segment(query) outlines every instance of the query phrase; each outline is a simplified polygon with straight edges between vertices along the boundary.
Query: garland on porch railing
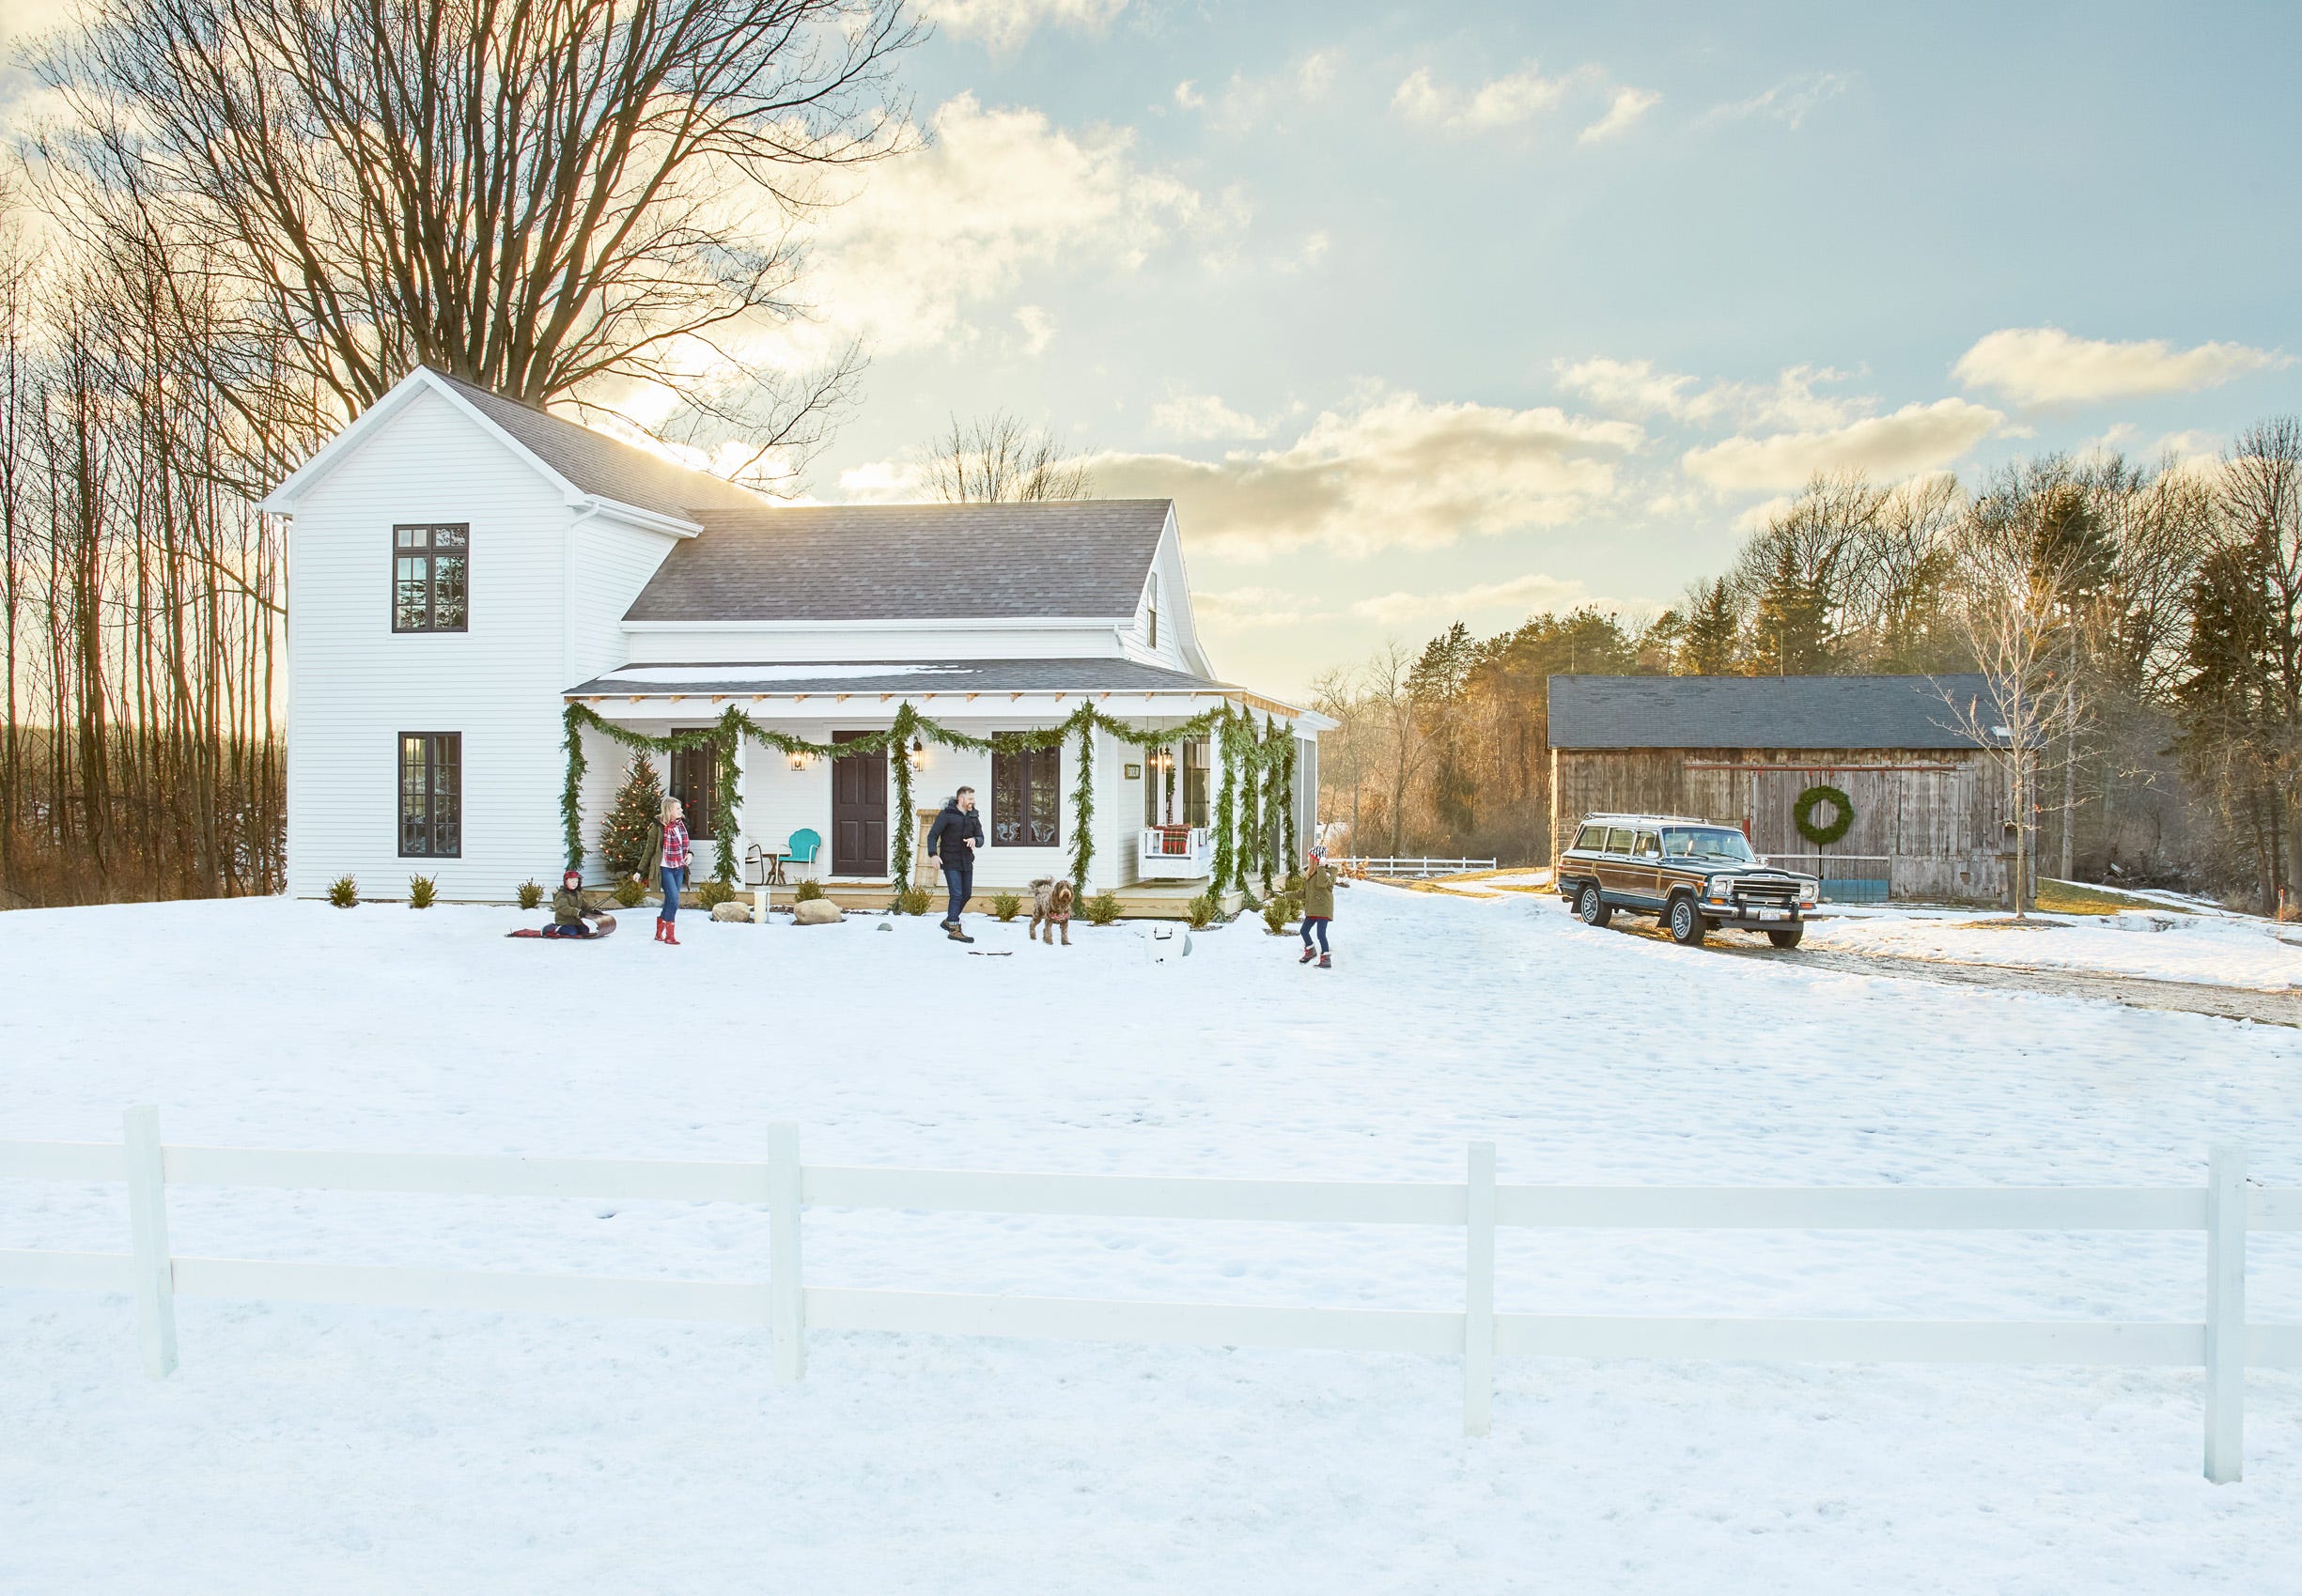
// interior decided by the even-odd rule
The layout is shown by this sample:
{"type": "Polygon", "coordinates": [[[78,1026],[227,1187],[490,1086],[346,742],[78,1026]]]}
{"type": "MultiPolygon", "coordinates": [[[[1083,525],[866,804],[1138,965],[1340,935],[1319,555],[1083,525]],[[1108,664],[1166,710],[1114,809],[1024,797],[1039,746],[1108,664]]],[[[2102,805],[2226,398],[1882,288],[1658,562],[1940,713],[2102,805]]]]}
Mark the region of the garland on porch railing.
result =
{"type": "Polygon", "coordinates": [[[567,768],[561,806],[568,865],[581,869],[583,857],[581,790],[588,767],[581,737],[587,728],[635,752],[665,753],[708,746],[718,749],[716,880],[730,887],[736,882],[735,843],[740,801],[738,752],[744,738],[779,752],[826,758],[880,752],[891,756],[900,824],[890,829],[890,874],[898,894],[910,881],[913,830],[910,745],[916,740],[970,752],[1019,752],[1058,746],[1068,737],[1079,738],[1079,777],[1073,795],[1072,872],[1076,890],[1082,891],[1093,856],[1093,735],[1099,730],[1133,747],[1147,749],[1214,736],[1226,752],[1221,800],[1217,811],[1217,884],[1223,885],[1236,851],[1231,810],[1236,769],[1245,768],[1250,795],[1270,754],[1268,740],[1253,736],[1251,714],[1221,705],[1189,721],[1159,730],[1139,730],[1106,714],[1093,703],[1084,704],[1055,726],[974,736],[924,716],[907,700],[899,705],[889,728],[836,743],[820,743],[759,725],[732,705],[712,726],[653,736],[613,723],[583,704],[569,702],[564,713],[567,768]]]}
{"type": "Polygon", "coordinates": [[[1274,891],[1274,872],[1282,881],[1292,872],[1291,840],[1286,854],[1282,855],[1283,815],[1291,817],[1293,805],[1289,800],[1288,769],[1288,750],[1292,742],[1292,733],[1282,728],[1274,716],[1268,717],[1262,754],[1264,776],[1264,841],[1261,874],[1266,899],[1274,891]]]}

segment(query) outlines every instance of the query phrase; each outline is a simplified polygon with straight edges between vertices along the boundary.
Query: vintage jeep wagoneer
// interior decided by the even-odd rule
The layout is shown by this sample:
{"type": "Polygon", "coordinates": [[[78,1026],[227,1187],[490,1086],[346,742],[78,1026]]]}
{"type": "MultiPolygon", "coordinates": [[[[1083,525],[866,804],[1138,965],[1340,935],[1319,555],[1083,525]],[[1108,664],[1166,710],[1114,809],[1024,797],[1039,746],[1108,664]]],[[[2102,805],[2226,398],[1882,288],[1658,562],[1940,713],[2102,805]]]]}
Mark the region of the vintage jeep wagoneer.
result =
{"type": "Polygon", "coordinates": [[[1802,937],[1804,911],[1818,900],[1817,878],[1769,867],[1754,854],[1739,828],[1685,816],[1595,814],[1584,818],[1572,845],[1561,855],[1554,876],[1559,891],[1585,922],[1604,927],[1616,910],[1656,914],[1681,944],[1695,945],[1716,925],[1763,930],[1777,948],[1796,948],[1802,937]]]}

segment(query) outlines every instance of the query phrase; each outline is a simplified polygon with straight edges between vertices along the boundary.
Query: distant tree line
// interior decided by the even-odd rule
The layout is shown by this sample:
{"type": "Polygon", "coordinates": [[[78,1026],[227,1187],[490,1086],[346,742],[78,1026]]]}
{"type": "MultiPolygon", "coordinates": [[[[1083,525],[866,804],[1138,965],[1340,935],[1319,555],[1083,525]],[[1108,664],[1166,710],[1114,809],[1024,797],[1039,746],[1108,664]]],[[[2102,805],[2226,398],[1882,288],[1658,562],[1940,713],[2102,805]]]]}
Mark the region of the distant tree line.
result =
{"type": "Polygon", "coordinates": [[[1323,813],[1351,820],[1364,849],[1543,859],[1548,844],[1547,678],[1555,674],[1799,674],[1988,673],[2017,687],[2041,780],[2024,798],[2047,875],[2105,875],[2218,890],[2269,909],[2302,899],[2302,421],[2281,417],[2247,429],[2212,466],[2055,455],[2012,463],[1969,487],[1944,475],[1881,486],[1858,475],[1823,475],[1748,537],[1732,565],[1657,614],[1625,616],[1587,607],[1479,639],[1458,621],[1417,649],[1395,644],[1317,683],[1318,705],[1343,724],[1322,743],[1323,813]]]}

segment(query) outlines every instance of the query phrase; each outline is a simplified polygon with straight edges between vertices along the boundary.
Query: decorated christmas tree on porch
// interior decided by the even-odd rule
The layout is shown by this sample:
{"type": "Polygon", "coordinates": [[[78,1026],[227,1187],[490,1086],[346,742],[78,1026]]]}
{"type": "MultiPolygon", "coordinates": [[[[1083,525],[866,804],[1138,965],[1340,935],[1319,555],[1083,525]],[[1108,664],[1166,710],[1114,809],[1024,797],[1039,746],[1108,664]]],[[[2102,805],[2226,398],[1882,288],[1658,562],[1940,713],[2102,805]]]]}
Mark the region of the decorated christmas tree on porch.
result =
{"type": "Polygon", "coordinates": [[[659,825],[663,797],[658,774],[645,753],[634,756],[603,825],[599,846],[611,871],[618,877],[630,876],[636,869],[651,836],[659,825]]]}

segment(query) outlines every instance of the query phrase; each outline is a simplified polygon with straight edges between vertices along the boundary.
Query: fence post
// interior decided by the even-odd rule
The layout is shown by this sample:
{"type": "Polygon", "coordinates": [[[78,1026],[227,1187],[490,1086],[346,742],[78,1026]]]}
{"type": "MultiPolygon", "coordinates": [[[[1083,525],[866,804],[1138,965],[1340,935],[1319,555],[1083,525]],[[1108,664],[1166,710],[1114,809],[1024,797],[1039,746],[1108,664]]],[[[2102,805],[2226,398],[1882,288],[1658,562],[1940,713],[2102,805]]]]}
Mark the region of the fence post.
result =
{"type": "Polygon", "coordinates": [[[165,1378],[178,1364],[170,1255],[166,1221],[163,1167],[156,1106],[136,1106],[124,1112],[124,1143],[133,1259],[132,1268],[143,1363],[151,1379],[165,1378]]]}
{"type": "Polygon", "coordinates": [[[1472,1141],[1468,1148],[1467,1192],[1467,1262],[1463,1415],[1465,1435],[1481,1436],[1489,1433],[1495,1334],[1496,1192],[1496,1147],[1492,1141],[1472,1141]]]}
{"type": "Polygon", "coordinates": [[[771,1335],[774,1377],[781,1383],[801,1381],[804,1372],[804,1317],[801,1242],[801,1177],[797,1125],[778,1123],[768,1127],[770,1228],[769,1319],[771,1335]]]}
{"type": "Polygon", "coordinates": [[[2206,1401],[2204,1474],[2214,1483],[2236,1482],[2242,1478],[2247,1321],[2246,1299],[2247,1208],[2246,1151],[2242,1146],[2223,1145],[2211,1150],[2207,1211],[2207,1302],[2205,1338],[2206,1401]]]}

